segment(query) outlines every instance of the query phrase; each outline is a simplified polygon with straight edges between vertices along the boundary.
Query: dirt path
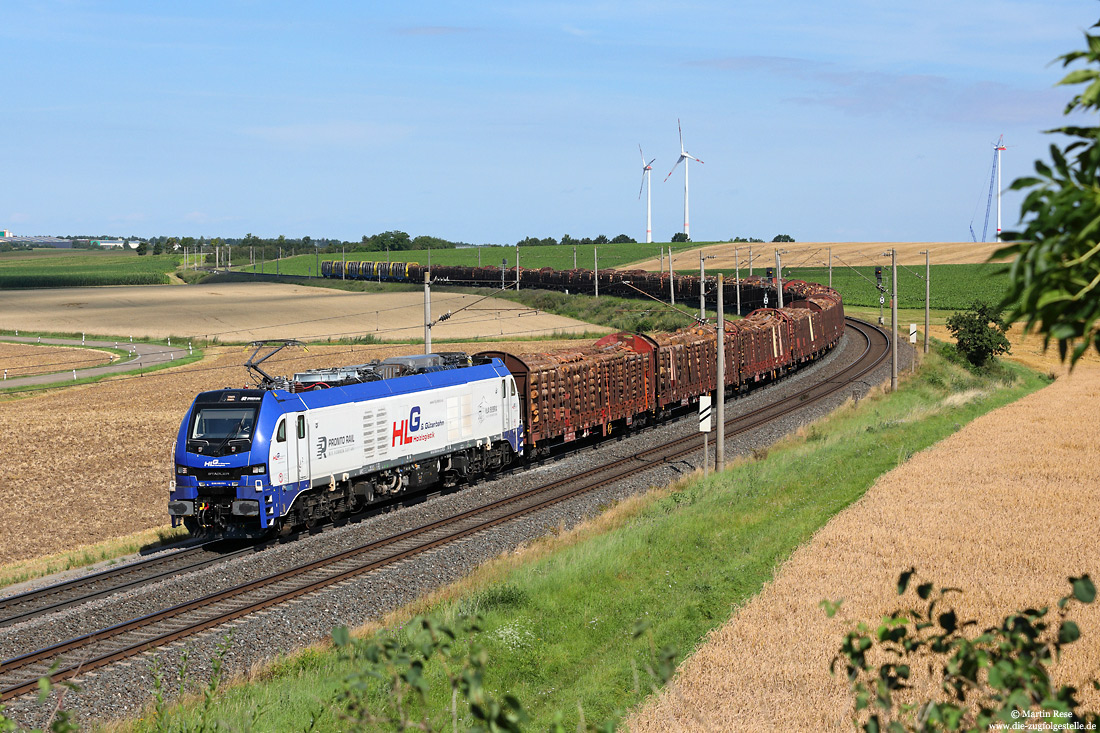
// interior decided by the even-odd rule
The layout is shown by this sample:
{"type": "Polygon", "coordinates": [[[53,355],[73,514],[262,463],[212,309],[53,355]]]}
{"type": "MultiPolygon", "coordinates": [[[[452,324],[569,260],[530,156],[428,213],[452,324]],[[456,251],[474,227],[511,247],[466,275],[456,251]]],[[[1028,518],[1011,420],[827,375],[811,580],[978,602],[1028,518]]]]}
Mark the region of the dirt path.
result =
{"type": "MultiPolygon", "coordinates": [[[[831,677],[827,668],[844,635],[858,620],[876,621],[897,606],[894,584],[900,571],[915,564],[926,579],[967,590],[958,607],[965,617],[976,618],[985,626],[1013,610],[1053,603],[1067,592],[1069,574],[1100,576],[1100,549],[1094,535],[1100,520],[1100,428],[1095,417],[1100,398],[1100,364],[1094,354],[1070,375],[1037,353],[1036,339],[1016,347],[1035,366],[1063,374],[1051,386],[981,418],[881,478],[862,499],[831,520],[779,570],[773,582],[745,606],[681,667],[675,685],[645,706],[629,723],[632,731],[715,730],[850,730],[850,699],[844,679],[831,677]],[[819,605],[820,600],[844,598],[841,617],[828,620],[819,605]]],[[[1083,683],[1100,675],[1100,603],[1074,612],[1084,635],[1055,668],[1059,682],[1077,684],[1089,709],[1100,709],[1100,697],[1083,683]]]]}
{"type": "MultiPolygon", "coordinates": [[[[186,348],[177,348],[142,342],[127,342],[20,337],[10,336],[5,339],[29,345],[45,344],[52,345],[94,346],[129,350],[132,354],[121,361],[104,366],[93,366],[83,365],[71,357],[64,364],[63,368],[76,370],[72,378],[94,377],[157,366],[186,356],[190,350],[186,348]]],[[[9,378],[5,369],[5,378],[0,387],[7,389],[38,385],[52,384],[67,381],[68,375],[56,368],[57,360],[54,368],[38,369],[43,372],[30,376],[9,378]]],[[[37,360],[27,356],[28,364],[43,363],[51,358],[48,354],[39,354],[37,360]]],[[[114,355],[108,352],[103,360],[114,361],[114,355]]],[[[4,366],[3,352],[0,350],[0,367],[4,366]]],[[[77,353],[88,349],[67,349],[77,353]]],[[[88,352],[102,355],[104,352],[88,352]]],[[[32,367],[23,371],[31,371],[32,367]]]]}

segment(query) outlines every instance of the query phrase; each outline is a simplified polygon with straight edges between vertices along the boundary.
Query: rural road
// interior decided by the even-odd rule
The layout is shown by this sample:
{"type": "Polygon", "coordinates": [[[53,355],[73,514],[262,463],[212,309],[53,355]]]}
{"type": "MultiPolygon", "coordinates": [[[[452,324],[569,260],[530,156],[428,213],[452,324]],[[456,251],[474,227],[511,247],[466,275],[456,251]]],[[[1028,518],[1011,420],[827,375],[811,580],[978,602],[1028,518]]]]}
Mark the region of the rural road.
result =
{"type": "MultiPolygon", "coordinates": [[[[141,367],[151,367],[179,359],[188,354],[188,349],[140,342],[127,342],[92,340],[81,341],[73,339],[3,336],[0,341],[67,346],[85,346],[111,348],[132,348],[135,354],[134,358],[103,366],[75,370],[78,378],[83,378],[125,372],[141,367]]],[[[70,371],[7,379],[0,381],[0,388],[6,389],[29,386],[62,383],[73,378],[70,371]]]]}

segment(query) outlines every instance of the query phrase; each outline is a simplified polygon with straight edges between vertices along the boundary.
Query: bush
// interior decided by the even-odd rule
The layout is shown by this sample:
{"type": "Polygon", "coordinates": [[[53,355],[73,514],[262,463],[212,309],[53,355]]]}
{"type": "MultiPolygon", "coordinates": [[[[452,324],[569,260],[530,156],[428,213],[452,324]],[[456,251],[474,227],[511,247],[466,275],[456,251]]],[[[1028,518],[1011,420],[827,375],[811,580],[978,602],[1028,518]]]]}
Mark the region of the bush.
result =
{"type": "Polygon", "coordinates": [[[1005,321],[1001,310],[981,301],[975,301],[966,312],[957,312],[948,318],[946,323],[947,327],[957,341],[957,349],[973,366],[982,367],[995,356],[1009,352],[1010,346],[1005,334],[1010,326],[1005,321]]]}

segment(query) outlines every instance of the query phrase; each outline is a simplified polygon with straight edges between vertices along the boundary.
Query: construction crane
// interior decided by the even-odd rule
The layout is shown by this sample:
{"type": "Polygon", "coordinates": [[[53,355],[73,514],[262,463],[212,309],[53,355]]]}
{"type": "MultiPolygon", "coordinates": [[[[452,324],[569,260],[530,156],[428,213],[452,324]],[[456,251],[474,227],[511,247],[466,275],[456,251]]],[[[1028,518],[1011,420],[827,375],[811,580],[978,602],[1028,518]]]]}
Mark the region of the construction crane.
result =
{"type": "MultiPolygon", "coordinates": [[[[987,196],[987,205],[981,242],[985,242],[988,228],[994,190],[997,190],[997,241],[1000,241],[1001,231],[1000,166],[1000,153],[1007,149],[1003,144],[1003,133],[994,145],[993,157],[990,181],[987,196]]],[[[977,242],[972,220],[970,227],[970,231],[973,241],[977,242]]]]}

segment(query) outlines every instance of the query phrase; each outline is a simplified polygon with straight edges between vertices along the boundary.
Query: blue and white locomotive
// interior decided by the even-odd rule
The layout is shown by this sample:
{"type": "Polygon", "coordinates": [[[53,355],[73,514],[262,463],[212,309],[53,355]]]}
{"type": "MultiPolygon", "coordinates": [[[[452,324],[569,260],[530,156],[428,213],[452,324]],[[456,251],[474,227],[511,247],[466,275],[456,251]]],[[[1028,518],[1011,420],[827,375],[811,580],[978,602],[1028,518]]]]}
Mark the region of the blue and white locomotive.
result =
{"type": "Polygon", "coordinates": [[[379,498],[439,482],[450,484],[502,468],[523,454],[522,416],[514,378],[498,358],[475,365],[467,354],[447,353],[397,358],[355,366],[303,372],[290,379],[269,377],[258,365],[285,345],[281,345],[257,361],[261,343],[246,366],[263,377],[256,389],[219,389],[198,394],[180,426],[175,447],[175,476],[168,504],[173,526],[184,525],[194,534],[247,537],[286,531],[357,511],[379,498]]]}

